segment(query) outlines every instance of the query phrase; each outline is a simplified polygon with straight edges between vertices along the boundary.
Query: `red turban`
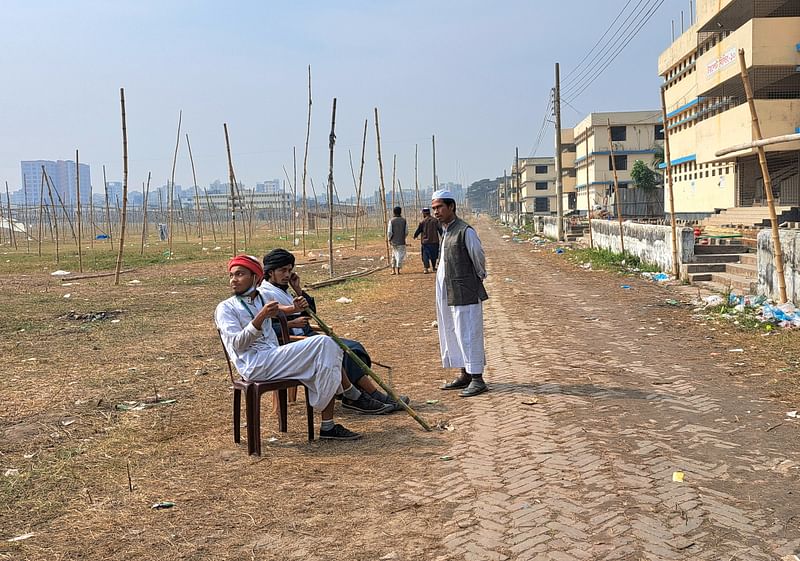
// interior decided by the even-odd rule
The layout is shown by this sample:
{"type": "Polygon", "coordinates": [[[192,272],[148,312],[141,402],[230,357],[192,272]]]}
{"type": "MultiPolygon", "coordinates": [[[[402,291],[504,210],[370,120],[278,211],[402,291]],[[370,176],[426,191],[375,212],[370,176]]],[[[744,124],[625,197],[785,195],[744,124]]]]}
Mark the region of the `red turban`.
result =
{"type": "Polygon", "coordinates": [[[259,283],[263,280],[264,274],[262,266],[259,260],[254,257],[242,254],[234,257],[228,262],[228,271],[230,272],[234,266],[241,266],[251,271],[256,277],[255,285],[259,283]]]}

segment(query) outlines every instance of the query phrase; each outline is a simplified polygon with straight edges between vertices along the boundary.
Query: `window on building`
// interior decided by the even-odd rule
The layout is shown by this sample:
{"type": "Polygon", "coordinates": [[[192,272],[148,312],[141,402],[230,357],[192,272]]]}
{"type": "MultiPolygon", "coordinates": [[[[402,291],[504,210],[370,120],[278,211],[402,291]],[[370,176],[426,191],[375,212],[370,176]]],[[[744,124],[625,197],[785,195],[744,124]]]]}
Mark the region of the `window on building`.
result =
{"type": "Polygon", "coordinates": [[[535,190],[547,190],[548,188],[548,183],[546,182],[535,182],[535,190]]]}
{"type": "Polygon", "coordinates": [[[626,134],[627,126],[611,126],[611,141],[626,141],[626,134]]]}
{"type": "Polygon", "coordinates": [[[534,212],[549,212],[549,198],[545,197],[536,197],[534,200],[534,212]]]}
{"type": "Polygon", "coordinates": [[[618,171],[623,170],[627,170],[627,155],[614,155],[613,166],[612,168],[612,158],[610,155],[609,158],[608,169],[611,170],[615,168],[618,171]]]}
{"type": "Polygon", "coordinates": [[[655,125],[654,129],[655,131],[655,140],[664,140],[664,129],[663,125],[655,125]]]}
{"type": "Polygon", "coordinates": [[[534,172],[537,174],[544,174],[548,173],[548,166],[546,165],[536,165],[535,168],[534,172]]]}

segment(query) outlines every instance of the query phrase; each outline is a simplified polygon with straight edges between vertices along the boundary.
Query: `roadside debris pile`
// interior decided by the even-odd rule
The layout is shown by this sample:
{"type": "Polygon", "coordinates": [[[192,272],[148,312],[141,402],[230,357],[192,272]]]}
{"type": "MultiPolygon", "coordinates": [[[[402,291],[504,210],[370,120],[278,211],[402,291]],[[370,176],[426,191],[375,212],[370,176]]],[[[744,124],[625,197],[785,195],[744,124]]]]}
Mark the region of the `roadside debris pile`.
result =
{"type": "Polygon", "coordinates": [[[764,296],[753,296],[747,295],[743,296],[731,294],[726,297],[714,294],[692,302],[696,306],[695,311],[717,312],[723,318],[733,320],[735,324],[762,324],[768,331],[774,326],[790,329],[800,328],[800,310],[789,302],[779,305],[772,303],[764,296]]]}

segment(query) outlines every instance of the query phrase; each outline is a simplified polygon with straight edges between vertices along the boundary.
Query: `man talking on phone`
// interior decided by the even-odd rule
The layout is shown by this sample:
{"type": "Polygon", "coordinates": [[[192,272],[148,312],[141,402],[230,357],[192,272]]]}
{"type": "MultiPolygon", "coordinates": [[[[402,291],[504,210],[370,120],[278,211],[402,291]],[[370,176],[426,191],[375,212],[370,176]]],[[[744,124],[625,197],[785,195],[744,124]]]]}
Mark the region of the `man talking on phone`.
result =
{"type": "MultiPolygon", "coordinates": [[[[306,306],[316,313],[315,299],[303,290],[300,278],[295,269],[295,256],[287,250],[279,248],[271,251],[265,255],[263,260],[265,276],[260,288],[265,295],[279,303],[279,309],[287,315],[288,325],[292,335],[309,336],[319,335],[309,326],[308,317],[301,314],[306,306]],[[288,291],[290,287],[299,298],[293,298],[288,291]]],[[[350,382],[358,387],[374,399],[385,404],[386,408],[379,410],[372,409],[362,410],[343,400],[343,407],[367,414],[383,414],[402,409],[402,406],[383,393],[377,384],[345,353],[343,359],[343,368],[350,382]]],[[[356,340],[341,339],[343,343],[370,367],[372,364],[371,358],[362,344],[356,340]]],[[[409,404],[409,397],[400,396],[402,401],[409,404]]]]}

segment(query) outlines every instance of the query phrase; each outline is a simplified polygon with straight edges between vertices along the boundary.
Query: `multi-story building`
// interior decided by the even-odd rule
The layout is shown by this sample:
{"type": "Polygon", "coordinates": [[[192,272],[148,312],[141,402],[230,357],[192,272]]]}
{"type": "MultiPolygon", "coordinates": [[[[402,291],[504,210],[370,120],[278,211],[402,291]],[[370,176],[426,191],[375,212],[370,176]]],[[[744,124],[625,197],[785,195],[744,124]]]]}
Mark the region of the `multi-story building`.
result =
{"type": "Polygon", "coordinates": [[[634,189],[635,185],[631,177],[631,171],[636,160],[641,160],[651,169],[656,168],[663,154],[663,127],[661,123],[661,111],[638,111],[591,113],[573,128],[574,161],[576,208],[583,213],[600,205],[614,214],[614,180],[613,167],[616,168],[618,186],[621,191],[622,209],[623,215],[647,214],[633,211],[642,206],[644,211],[648,206],[648,197],[632,192],[622,193],[634,189]],[[630,203],[630,210],[624,207],[630,203]],[[614,159],[612,163],[612,147],[614,159]]]}
{"type": "Polygon", "coordinates": [[[549,215],[556,213],[556,182],[555,159],[551,157],[537,157],[535,158],[520,158],[518,171],[520,194],[521,212],[526,214],[549,215]]]}
{"type": "Polygon", "coordinates": [[[565,212],[571,211],[577,209],[576,176],[575,159],[576,161],[576,148],[573,129],[562,129],[561,134],[561,164],[562,186],[562,207],[565,212]]]}
{"type": "Polygon", "coordinates": [[[264,182],[260,182],[256,183],[256,192],[261,193],[277,193],[283,191],[282,185],[280,179],[274,179],[272,180],[265,180],[264,182]]]}
{"type": "MultiPolygon", "coordinates": [[[[800,124],[800,3],[796,0],[697,0],[696,22],[659,56],[658,70],[664,81],[676,216],[687,219],[699,219],[719,209],[737,206],[759,206],[765,199],[762,176],[754,148],[721,158],[714,155],[721,149],[754,141],[750,113],[740,72],[738,50],[743,48],[763,138],[799,132],[800,124]]],[[[782,205],[800,205],[800,141],[765,147],[776,200],[782,205]]]]}
{"type": "MultiPolygon", "coordinates": [[[[77,205],[76,165],[74,161],[64,161],[37,160],[33,161],[21,161],[21,169],[24,198],[28,204],[38,204],[41,192],[45,201],[49,200],[47,184],[42,182],[43,175],[42,171],[43,167],[56,193],[52,193],[55,203],[59,205],[58,196],[66,207],[71,208],[77,205]]],[[[88,204],[90,199],[91,187],[90,167],[86,164],[79,164],[81,200],[81,204],[88,204]]]]}

